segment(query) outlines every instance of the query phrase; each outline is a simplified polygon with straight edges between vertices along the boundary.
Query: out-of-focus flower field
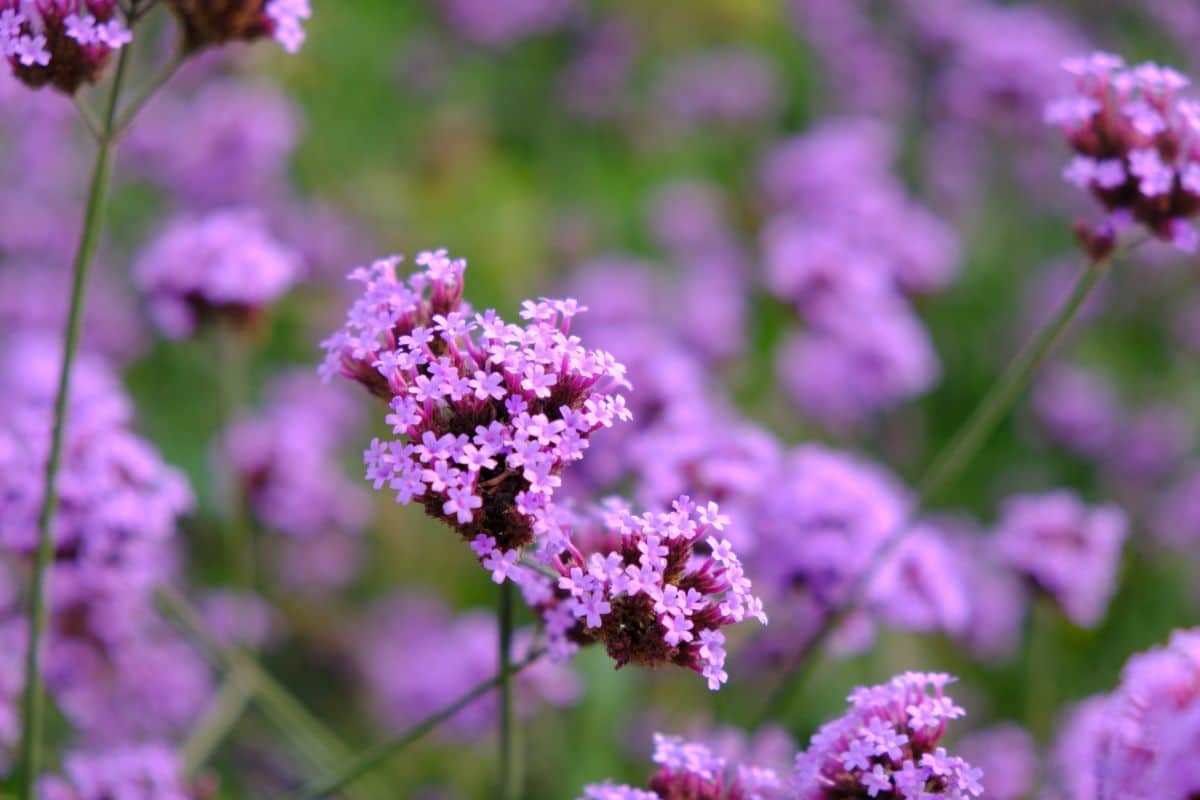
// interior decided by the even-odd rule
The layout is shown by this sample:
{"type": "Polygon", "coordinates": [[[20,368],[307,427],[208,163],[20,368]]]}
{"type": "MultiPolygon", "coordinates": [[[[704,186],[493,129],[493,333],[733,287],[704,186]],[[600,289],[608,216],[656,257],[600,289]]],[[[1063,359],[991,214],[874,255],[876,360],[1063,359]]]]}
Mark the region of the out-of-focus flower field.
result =
{"type": "Polygon", "coordinates": [[[1200,102],[1200,7],[1191,0],[690,0],[213,0],[0,0],[0,236],[0,796],[57,800],[201,800],[231,798],[714,800],[995,798],[1002,800],[1189,800],[1200,796],[1200,274],[1200,102]],[[48,582],[42,617],[32,612],[39,576],[48,582]],[[459,713],[422,724],[478,688],[459,713]],[[65,351],[71,390],[59,396],[65,351]]]}

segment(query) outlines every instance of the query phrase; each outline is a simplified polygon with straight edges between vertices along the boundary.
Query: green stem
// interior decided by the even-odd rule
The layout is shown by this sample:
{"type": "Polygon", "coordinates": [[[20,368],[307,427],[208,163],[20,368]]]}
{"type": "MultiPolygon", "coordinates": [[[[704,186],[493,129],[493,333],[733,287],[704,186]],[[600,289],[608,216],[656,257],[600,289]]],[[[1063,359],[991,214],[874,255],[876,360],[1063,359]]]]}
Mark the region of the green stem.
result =
{"type": "Polygon", "coordinates": [[[195,727],[182,747],[185,775],[194,776],[229,733],[241,718],[251,696],[242,681],[227,678],[220,691],[203,717],[195,727]]]}
{"type": "Polygon", "coordinates": [[[512,581],[506,581],[500,585],[498,629],[499,635],[498,672],[500,695],[499,724],[500,800],[517,800],[520,796],[520,778],[518,766],[515,762],[515,734],[513,668],[511,659],[514,607],[514,589],[512,581]]]}
{"type": "Polygon", "coordinates": [[[48,615],[45,597],[48,591],[49,569],[53,551],[53,526],[59,500],[56,483],[61,461],[66,426],[71,373],[79,342],[89,268],[94,259],[105,220],[115,145],[111,134],[117,104],[128,66],[130,47],[122,48],[109,96],[104,125],[99,141],[85,209],[83,226],[73,263],[72,286],[54,406],[50,447],[43,477],[44,495],[38,522],[38,538],[28,602],[29,636],[26,658],[19,760],[16,765],[19,799],[31,800],[40,768],[44,710],[40,658],[48,615]]]}
{"type": "MultiPolygon", "coordinates": [[[[192,641],[204,649],[215,663],[227,672],[230,680],[238,684],[249,695],[268,718],[293,744],[318,773],[328,772],[349,760],[351,753],[334,734],[329,731],[284,687],[280,684],[250,655],[236,647],[224,647],[211,633],[200,616],[181,595],[174,591],[163,590],[157,595],[162,609],[192,641]]],[[[389,796],[383,787],[374,785],[355,792],[354,796],[366,799],[389,796]]]]}
{"type": "Polygon", "coordinates": [[[805,640],[785,669],[783,678],[773,691],[755,720],[757,726],[774,714],[786,714],[804,681],[813,669],[816,655],[831,634],[861,602],[878,569],[910,529],[911,525],[938,494],[956,479],[1005,417],[1072,324],[1086,300],[1104,274],[1110,259],[1087,265],[1079,276],[1067,300],[1052,319],[1018,352],[975,409],[933,461],[917,484],[916,497],[900,524],[893,528],[846,596],[847,600],[830,610],[815,633],[805,640]]]}
{"type": "MultiPolygon", "coordinates": [[[[213,328],[213,366],[220,401],[222,430],[227,433],[240,414],[245,399],[248,376],[249,351],[246,341],[232,324],[220,321],[213,328]]],[[[225,518],[222,526],[226,559],[233,566],[238,585],[248,590],[255,587],[255,554],[254,529],[247,506],[248,498],[240,480],[231,475],[225,487],[225,518]]]]}
{"type": "MultiPolygon", "coordinates": [[[[501,675],[497,675],[477,685],[452,703],[436,713],[424,719],[394,738],[376,745],[363,753],[331,776],[306,788],[301,796],[305,800],[322,800],[341,790],[420,739],[486,694],[500,686],[502,682],[501,675]]],[[[546,653],[542,648],[533,651],[521,661],[511,665],[508,675],[513,677],[541,658],[546,653]]]]}
{"type": "MultiPolygon", "coordinates": [[[[171,79],[186,60],[188,53],[181,48],[135,96],[121,112],[114,124],[113,129],[115,136],[119,138],[127,129],[134,118],[156,92],[160,89],[171,79]]],[[[148,11],[149,7],[140,13],[148,11]]]]}

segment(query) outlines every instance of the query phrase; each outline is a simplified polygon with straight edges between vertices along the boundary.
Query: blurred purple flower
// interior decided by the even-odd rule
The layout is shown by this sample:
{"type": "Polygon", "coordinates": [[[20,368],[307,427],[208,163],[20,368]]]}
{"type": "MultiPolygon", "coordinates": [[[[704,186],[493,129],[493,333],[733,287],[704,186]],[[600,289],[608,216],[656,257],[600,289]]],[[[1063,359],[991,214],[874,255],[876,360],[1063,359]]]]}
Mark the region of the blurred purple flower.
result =
{"type": "Polygon", "coordinates": [[[192,94],[167,93],[156,98],[131,132],[124,161],[130,172],[168,188],[186,208],[210,209],[234,205],[275,205],[286,193],[288,164],[302,129],[300,113],[288,96],[271,84],[216,76],[192,94]]]}
{"type": "MultiPolygon", "coordinates": [[[[355,650],[365,680],[372,710],[382,725],[399,732],[442,708],[494,674],[497,660],[497,626],[490,612],[472,611],[455,615],[433,596],[397,595],[378,604],[356,636],[359,643],[355,650]]],[[[543,705],[563,707],[573,704],[580,694],[580,681],[568,668],[541,660],[521,671],[515,680],[518,712],[527,717],[543,705]]],[[[499,705],[493,692],[472,703],[440,727],[439,731],[460,740],[475,740],[495,728],[499,705]]],[[[513,656],[518,661],[529,651],[532,631],[518,631],[513,656]]]]}
{"type": "Polygon", "coordinates": [[[1150,234],[1189,253],[1196,249],[1200,236],[1189,220],[1200,211],[1200,157],[1189,144],[1200,130],[1200,104],[1176,96],[1189,80],[1175,70],[1147,63],[1128,69],[1119,57],[1102,52],[1090,56],[1065,60],[1064,68],[1076,78],[1076,93],[1047,106],[1046,121],[1059,126],[1076,155],[1064,171],[1064,178],[1092,194],[1109,213],[1109,220],[1083,234],[1084,245],[1092,258],[1103,257],[1115,244],[1113,227],[1141,223],[1150,234]]]}
{"type": "Polygon", "coordinates": [[[1193,553],[1200,544],[1200,468],[1193,464],[1168,488],[1158,500],[1152,513],[1150,530],[1159,541],[1181,553],[1193,553]]]}
{"type": "Polygon", "coordinates": [[[1114,440],[1119,424],[1121,411],[1110,385],[1097,374],[1084,369],[1067,365],[1054,365],[1040,378],[1035,386],[1032,399],[1034,411],[1042,428],[1054,442],[1080,455],[1097,457],[1106,452],[1114,440]]]}
{"type": "Polygon", "coordinates": [[[835,3],[824,0],[791,0],[790,7],[797,31],[815,52],[829,80],[825,90],[827,101],[835,111],[897,116],[907,104],[911,90],[909,85],[912,69],[905,54],[879,30],[873,21],[867,0],[841,0],[835,3]]]}
{"type": "Polygon", "coordinates": [[[1128,523],[1124,512],[1114,506],[1088,507],[1070,491],[1061,490],[1038,495],[1018,495],[1005,500],[993,537],[993,544],[999,557],[1056,600],[1070,621],[1082,627],[1095,627],[1103,618],[1110,598],[1115,591],[1121,549],[1127,534],[1128,523]]]}
{"type": "Polygon", "coordinates": [[[280,297],[298,280],[301,269],[299,255],[273,238],[260,214],[247,208],[214,212],[199,218],[180,218],[169,224],[139,255],[134,270],[139,288],[146,294],[155,323],[170,338],[182,338],[193,334],[200,324],[213,318],[225,319],[238,326],[251,326],[269,305],[280,297]]]}
{"type": "Polygon", "coordinates": [[[1028,731],[1013,723],[1005,723],[973,732],[960,740],[957,749],[961,756],[983,772],[984,796],[992,800],[1021,800],[1029,796],[1035,785],[1039,767],[1039,756],[1036,743],[1028,731]]]}
{"type": "Polygon", "coordinates": [[[746,127],[766,122],[777,113],[781,105],[781,92],[777,78],[769,62],[751,51],[727,49],[690,54],[679,58],[665,67],[652,91],[651,101],[656,115],[673,128],[705,129],[709,126],[746,127]]]}
{"type": "Polygon", "coordinates": [[[446,18],[460,36],[477,45],[498,49],[512,46],[527,38],[554,31],[565,23],[575,4],[575,0],[508,0],[499,4],[493,0],[440,0],[446,18]]]}
{"type": "Polygon", "coordinates": [[[151,800],[197,800],[198,794],[186,786],[182,760],[170,747],[161,743],[146,743],[115,748],[69,752],[63,760],[63,776],[44,776],[37,783],[37,796],[41,800],[151,800]]]}
{"type": "Polygon", "coordinates": [[[1125,665],[1120,685],[1107,702],[1095,752],[1102,755],[1089,764],[1095,771],[1096,799],[1101,800],[1148,800],[1160,798],[1188,798],[1200,793],[1200,766],[1195,758],[1200,742],[1200,630],[1173,632],[1168,645],[1133,656],[1125,665]]]}
{"type": "Polygon", "coordinates": [[[588,29],[582,42],[578,44],[572,59],[565,67],[559,79],[559,93],[563,104],[570,113],[585,120],[607,119],[621,113],[638,48],[633,26],[620,19],[613,19],[596,24],[588,29]]]}

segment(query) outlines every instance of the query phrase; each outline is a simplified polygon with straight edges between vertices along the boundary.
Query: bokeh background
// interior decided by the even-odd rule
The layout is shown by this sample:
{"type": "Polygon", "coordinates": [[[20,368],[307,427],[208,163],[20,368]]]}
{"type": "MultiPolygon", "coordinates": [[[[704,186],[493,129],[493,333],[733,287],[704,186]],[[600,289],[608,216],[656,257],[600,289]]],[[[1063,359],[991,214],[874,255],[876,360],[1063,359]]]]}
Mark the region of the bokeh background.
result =
{"type": "MultiPolygon", "coordinates": [[[[522,298],[575,290],[584,304],[604,308],[645,289],[627,270],[660,276],[669,289],[638,298],[685,335],[718,340],[699,364],[722,400],[786,445],[818,441],[863,454],[911,482],[952,434],[1081,264],[1070,225],[1092,210],[1060,176],[1066,150],[1041,119],[1042,106],[1069,87],[1058,66],[1063,57],[1099,48],[1186,68],[1196,65],[1200,12],[1183,0],[1003,3],[986,0],[600,1],[478,3],[315,0],[308,41],[296,57],[258,47],[189,70],[149,108],[122,155],[100,282],[130,302],[121,308],[101,300],[87,331],[98,337],[107,310],[134,328],[124,370],[144,434],[187,475],[199,499],[185,526],[190,582],[197,588],[230,585],[235,571],[219,545],[228,519],[227,474],[215,443],[232,420],[266,404],[272,377],[293,368],[316,371],[320,340],[338,325],[352,291],[341,276],[373,256],[443,246],[469,261],[467,294],[472,303],[514,317],[522,298]],[[937,371],[850,421],[831,420],[797,402],[776,362],[802,318],[770,285],[764,232],[774,213],[767,158],[783,144],[840,120],[867,120],[886,141],[881,158],[920,220],[859,219],[922,258],[945,262],[946,279],[905,295],[936,353],[937,371]],[[232,130],[227,164],[209,169],[214,195],[268,208],[280,239],[304,249],[309,277],[266,313],[250,339],[232,345],[210,331],[182,341],[155,336],[129,275],[137,255],[166,218],[189,204],[163,175],[185,161],[211,124],[232,130]],[[662,217],[698,195],[717,204],[721,246],[673,247],[662,217]],[[202,99],[213,80],[231,94],[262,92],[260,100],[202,99]],[[261,184],[242,184],[246,169],[262,169],[261,184]]],[[[1103,622],[1088,630],[1039,605],[1035,631],[1008,657],[979,663],[950,637],[881,628],[865,652],[821,661],[796,704],[777,721],[800,741],[842,708],[847,690],[906,669],[945,669],[963,678],[955,696],[971,713],[960,732],[1010,719],[1028,727],[1047,752],[1061,709],[1115,685],[1126,657],[1197,621],[1200,513],[1186,509],[1200,381],[1194,261],[1152,243],[1117,261],[1095,306],[1056,357],[1056,367],[1084,370],[1094,384],[1056,397],[1042,375],[1042,405],[1076,420],[1100,405],[1111,446],[1081,449],[1027,399],[934,507],[991,525],[1004,496],[1069,487],[1091,502],[1118,502],[1133,519],[1115,595],[1103,622]]],[[[386,734],[372,710],[377,701],[352,666],[369,607],[397,590],[432,595],[455,609],[495,608],[495,589],[455,536],[384,493],[374,494],[359,577],[336,593],[270,596],[275,634],[261,652],[264,664],[356,749],[386,734]]],[[[572,661],[582,688],[573,704],[538,708],[522,728],[528,798],[566,798],[604,777],[638,783],[648,773],[650,732],[747,724],[774,679],[732,664],[730,684],[718,694],[679,671],[615,670],[595,648],[572,661]]],[[[399,797],[488,797],[496,766],[491,733],[430,736],[380,771],[399,797]]],[[[253,797],[295,771],[296,755],[253,709],[214,755],[224,797],[253,797]]],[[[869,199],[882,190],[858,156],[832,146],[807,153],[812,173],[840,172],[836,196],[803,198],[808,207],[869,199]]],[[[361,446],[385,430],[380,409],[361,398],[363,423],[336,444],[348,480],[358,481],[361,446]]],[[[436,672],[398,647],[396,672],[436,672]]],[[[67,202],[59,223],[73,231],[74,207],[67,202]]],[[[81,192],[83,172],[63,177],[81,192]]]]}

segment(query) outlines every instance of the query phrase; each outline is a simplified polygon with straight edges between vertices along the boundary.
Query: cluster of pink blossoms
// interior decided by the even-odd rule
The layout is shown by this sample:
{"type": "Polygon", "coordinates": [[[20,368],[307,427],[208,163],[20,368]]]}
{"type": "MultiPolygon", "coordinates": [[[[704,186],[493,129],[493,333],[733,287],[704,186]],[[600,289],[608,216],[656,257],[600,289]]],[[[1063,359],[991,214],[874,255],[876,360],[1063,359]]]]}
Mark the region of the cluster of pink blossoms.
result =
{"type": "Polygon", "coordinates": [[[522,568],[513,575],[525,587],[527,599],[542,608],[552,655],[567,655],[579,644],[602,642],[618,668],[630,663],[646,666],[674,664],[700,672],[714,691],[727,680],[724,626],[752,617],[767,623],[761,600],[751,593],[751,584],[729,542],[709,533],[721,530],[728,522],[714,502],[699,508],[686,497],[680,497],[669,512],[633,514],[621,503],[610,500],[599,529],[584,537],[584,551],[571,542],[556,564],[560,577],[553,595],[548,585],[537,587],[540,574],[522,568]]]}
{"type": "Polygon", "coordinates": [[[71,95],[83,84],[95,82],[112,53],[130,42],[133,36],[118,15],[118,0],[0,0],[0,55],[7,59],[16,77],[36,89],[49,84],[71,95]]]}
{"type": "Polygon", "coordinates": [[[355,380],[388,401],[392,412],[387,418],[398,438],[390,441],[374,440],[365,454],[367,477],[378,488],[390,486],[401,504],[420,501],[428,514],[457,529],[501,582],[523,547],[538,542],[538,551],[549,559],[565,547],[565,537],[550,506],[563,466],[582,457],[591,433],[631,416],[617,388],[628,386],[622,365],[606,352],[586,349],[569,331],[571,318],[584,309],[573,299],[526,301],[523,308],[524,326],[507,323],[491,310],[476,314],[462,301],[464,262],[439,251],[420,253],[416,262],[424,268],[403,282],[396,277],[397,256],[353,271],[350,278],[363,282],[364,292],[350,308],[346,325],[323,343],[327,355],[320,373],[327,379],[338,373],[355,380]]]}
{"type": "Polygon", "coordinates": [[[311,17],[311,0],[228,0],[218,3],[207,0],[167,0],[167,4],[176,15],[183,29],[185,46],[190,50],[197,50],[213,45],[220,45],[235,41],[251,41],[263,37],[275,38],[288,52],[296,53],[305,40],[304,22],[311,17]]]}
{"type": "Polygon", "coordinates": [[[939,797],[955,800],[982,796],[981,771],[938,745],[948,721],[965,716],[965,711],[944,694],[944,687],[953,680],[946,674],[909,672],[896,677],[886,684],[857,688],[848,698],[852,706],[845,716],[824,725],[811,739],[809,748],[797,755],[793,786],[797,800],[832,800],[836,798],[879,798],[883,800],[932,800],[939,797]]]}
{"type": "Polygon", "coordinates": [[[64,777],[52,776],[43,777],[38,783],[37,796],[43,800],[107,800],[111,798],[153,798],[157,800],[190,800],[198,796],[197,792],[185,786],[183,765],[170,748],[158,744],[128,746],[91,752],[83,751],[72,753],[64,760],[64,777]]]}
{"type": "Polygon", "coordinates": [[[1180,249],[1192,253],[1200,243],[1200,235],[1190,221],[1200,210],[1200,102],[1180,98],[1176,93],[1188,84],[1187,78],[1175,71],[1149,62],[1130,68],[1118,56],[1099,52],[1088,57],[1068,59],[1063,66],[1076,77],[1076,95],[1051,104],[1046,111],[1046,121],[1059,125],[1076,155],[1065,170],[1065,178],[1091,193],[1112,216],[1108,223],[1080,233],[1091,256],[1105,256],[1113,245],[1116,228],[1139,222],[1155,237],[1173,243],[1180,249]]]}
{"type": "Polygon", "coordinates": [[[191,335],[201,323],[219,317],[240,325],[251,325],[267,305],[281,296],[298,280],[302,267],[301,256],[272,238],[260,213],[251,209],[229,209],[194,218],[183,218],[173,222],[148,245],[135,264],[135,278],[139,287],[149,298],[151,314],[159,328],[169,337],[179,338],[191,335]]]}
{"type": "Polygon", "coordinates": [[[696,798],[700,800],[784,800],[787,796],[786,781],[772,768],[740,764],[734,766],[703,743],[686,741],[682,738],[655,734],[653,761],[660,766],[649,782],[651,792],[609,782],[586,787],[580,800],[650,800],[696,798]]]}

